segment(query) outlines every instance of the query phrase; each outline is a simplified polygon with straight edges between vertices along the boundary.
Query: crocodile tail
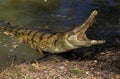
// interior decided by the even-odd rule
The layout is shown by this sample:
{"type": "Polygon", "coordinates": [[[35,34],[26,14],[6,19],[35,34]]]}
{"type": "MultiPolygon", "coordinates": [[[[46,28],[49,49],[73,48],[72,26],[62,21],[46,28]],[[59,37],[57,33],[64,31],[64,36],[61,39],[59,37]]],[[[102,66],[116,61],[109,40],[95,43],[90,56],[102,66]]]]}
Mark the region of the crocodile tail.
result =
{"type": "Polygon", "coordinates": [[[0,20],[0,29],[6,29],[10,24],[10,23],[6,21],[0,20]]]}
{"type": "Polygon", "coordinates": [[[8,31],[14,29],[15,29],[16,25],[14,25],[7,21],[0,20],[0,29],[2,29],[6,31],[8,31]]]}
{"type": "Polygon", "coordinates": [[[11,23],[6,21],[0,20],[0,29],[2,29],[6,32],[3,32],[7,35],[11,34],[9,35],[15,35],[19,33],[19,34],[22,33],[24,29],[22,27],[15,25],[11,24],[11,23]],[[22,32],[21,31],[22,28],[22,32]]]}

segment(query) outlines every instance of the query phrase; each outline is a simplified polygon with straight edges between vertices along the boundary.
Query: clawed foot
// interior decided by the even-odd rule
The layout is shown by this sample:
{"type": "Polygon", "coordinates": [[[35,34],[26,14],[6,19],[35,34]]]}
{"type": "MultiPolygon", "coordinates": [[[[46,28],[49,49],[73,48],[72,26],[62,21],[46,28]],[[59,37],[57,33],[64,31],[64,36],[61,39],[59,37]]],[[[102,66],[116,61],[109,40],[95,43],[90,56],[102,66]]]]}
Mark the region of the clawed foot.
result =
{"type": "Polygon", "coordinates": [[[13,47],[14,49],[18,47],[20,45],[12,45],[12,49],[13,47]]]}

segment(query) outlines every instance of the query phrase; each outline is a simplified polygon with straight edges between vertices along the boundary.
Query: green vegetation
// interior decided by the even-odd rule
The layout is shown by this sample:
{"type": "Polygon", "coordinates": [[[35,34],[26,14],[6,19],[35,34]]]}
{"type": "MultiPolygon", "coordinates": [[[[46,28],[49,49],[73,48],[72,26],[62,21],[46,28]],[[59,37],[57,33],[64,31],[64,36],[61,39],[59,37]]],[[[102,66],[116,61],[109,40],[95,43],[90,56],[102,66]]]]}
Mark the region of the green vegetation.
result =
{"type": "Polygon", "coordinates": [[[73,67],[75,68],[71,68],[70,71],[70,73],[75,75],[84,74],[85,74],[86,71],[78,68],[73,67]]]}

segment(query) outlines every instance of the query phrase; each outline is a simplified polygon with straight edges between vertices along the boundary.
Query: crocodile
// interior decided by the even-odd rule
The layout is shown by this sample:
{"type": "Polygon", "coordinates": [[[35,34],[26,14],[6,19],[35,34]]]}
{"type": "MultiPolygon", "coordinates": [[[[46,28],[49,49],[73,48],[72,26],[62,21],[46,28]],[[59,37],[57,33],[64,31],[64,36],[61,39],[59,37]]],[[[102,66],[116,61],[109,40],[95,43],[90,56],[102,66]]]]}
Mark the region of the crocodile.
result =
{"type": "Polygon", "coordinates": [[[3,21],[0,21],[0,28],[3,29],[5,34],[8,35],[12,35],[17,37],[19,41],[19,43],[25,43],[29,44],[32,48],[36,49],[42,56],[43,52],[53,53],[57,54],[58,53],[62,53],[75,49],[83,47],[88,47],[94,45],[101,44],[105,43],[105,40],[91,40],[87,38],[86,33],[85,33],[88,28],[90,27],[94,20],[94,19],[98,12],[95,10],[91,12],[91,13],[87,19],[83,24],[75,26],[74,28],[68,31],[62,32],[54,32],[50,30],[46,29],[48,30],[29,28],[22,27],[18,27],[16,26],[11,24],[11,23],[3,21]]]}

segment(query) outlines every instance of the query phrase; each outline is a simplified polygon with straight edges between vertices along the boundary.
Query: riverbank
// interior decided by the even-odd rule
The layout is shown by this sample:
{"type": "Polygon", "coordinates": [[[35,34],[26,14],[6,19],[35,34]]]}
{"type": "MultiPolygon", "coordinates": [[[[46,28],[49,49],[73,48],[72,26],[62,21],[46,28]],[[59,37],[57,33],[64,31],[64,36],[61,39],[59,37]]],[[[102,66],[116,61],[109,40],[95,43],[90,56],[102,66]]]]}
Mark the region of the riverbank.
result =
{"type": "Polygon", "coordinates": [[[115,49],[106,50],[98,54],[94,59],[90,60],[84,60],[74,59],[72,60],[66,59],[61,56],[54,55],[35,61],[31,63],[23,62],[25,63],[17,64],[12,64],[9,66],[4,70],[0,73],[0,78],[3,79],[120,79],[120,62],[119,64],[120,58],[120,50],[113,48],[115,49]]]}

